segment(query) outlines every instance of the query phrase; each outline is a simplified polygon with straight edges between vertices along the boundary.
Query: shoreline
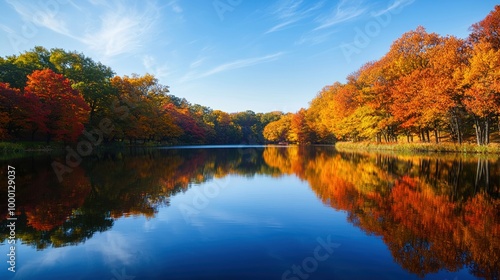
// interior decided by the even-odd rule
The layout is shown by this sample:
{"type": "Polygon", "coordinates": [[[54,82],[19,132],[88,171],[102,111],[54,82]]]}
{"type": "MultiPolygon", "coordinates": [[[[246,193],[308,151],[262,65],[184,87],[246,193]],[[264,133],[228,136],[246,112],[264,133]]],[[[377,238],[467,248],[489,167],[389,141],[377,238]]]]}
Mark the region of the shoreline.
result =
{"type": "Polygon", "coordinates": [[[445,153],[468,154],[500,154],[500,144],[496,143],[492,143],[482,146],[475,144],[470,144],[466,143],[461,145],[452,143],[445,142],[437,144],[435,143],[386,143],[364,142],[337,142],[335,145],[335,149],[339,151],[388,151],[408,153],[417,153],[421,154],[430,153],[445,153]]]}
{"type": "MultiPolygon", "coordinates": [[[[338,151],[390,152],[402,153],[425,154],[433,153],[452,154],[483,154],[500,155],[500,143],[492,143],[482,146],[475,144],[466,143],[461,145],[447,142],[443,142],[438,144],[434,143],[381,143],[362,141],[364,142],[337,142],[330,145],[312,145],[315,146],[333,146],[338,151]]],[[[51,154],[64,153],[66,145],[59,143],[53,143],[49,144],[37,142],[23,142],[19,143],[7,142],[0,142],[0,156],[20,156],[38,153],[47,154],[51,154]]],[[[119,149],[128,148],[147,148],[162,147],[166,148],[206,146],[220,146],[207,144],[203,145],[191,145],[187,144],[171,145],[166,144],[160,145],[144,145],[136,144],[132,145],[121,143],[109,143],[93,147],[97,150],[119,149]]],[[[227,144],[220,147],[229,146],[233,146],[237,147],[242,145],[235,144],[233,145],[227,144]]],[[[267,146],[270,144],[261,144],[258,146],[267,146]]]]}

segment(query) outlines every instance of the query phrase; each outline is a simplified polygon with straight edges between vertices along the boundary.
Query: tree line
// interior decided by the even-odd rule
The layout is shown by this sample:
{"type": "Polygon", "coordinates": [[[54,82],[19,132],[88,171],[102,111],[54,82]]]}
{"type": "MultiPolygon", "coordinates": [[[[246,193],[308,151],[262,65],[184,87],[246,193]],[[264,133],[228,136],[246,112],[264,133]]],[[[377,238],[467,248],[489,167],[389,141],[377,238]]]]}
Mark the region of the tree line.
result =
{"type": "Polygon", "coordinates": [[[147,74],[143,75],[117,76],[112,69],[80,53],[56,49],[48,50],[39,46],[20,54],[0,58],[0,140],[15,141],[19,140],[32,141],[47,141],[76,142],[84,131],[93,131],[104,119],[112,128],[112,133],[103,136],[105,142],[114,142],[178,144],[251,144],[264,143],[263,130],[267,124],[280,118],[283,112],[256,113],[250,110],[236,113],[228,113],[197,104],[192,104],[185,99],[170,94],[169,87],[161,84],[153,75],[147,74]]]}
{"type": "Polygon", "coordinates": [[[466,39],[429,33],[422,27],[409,31],[393,42],[388,52],[378,60],[369,62],[347,77],[345,83],[337,82],[322,89],[309,105],[295,113],[272,112],[266,113],[245,112],[229,113],[196,104],[170,94],[169,87],[161,84],[153,75],[116,76],[112,69],[80,53],[38,47],[20,54],[0,58],[0,140],[36,140],[74,142],[84,133],[98,127],[104,119],[113,128],[111,133],[104,135],[104,142],[180,144],[253,144],[287,142],[302,144],[313,143],[331,143],[337,140],[395,142],[403,138],[412,143],[417,136],[421,142],[451,140],[460,144],[474,136],[478,145],[487,145],[490,141],[490,134],[500,128],[500,4],[482,20],[471,26],[471,33],[466,39]]]}
{"type": "Polygon", "coordinates": [[[265,138],[271,141],[286,141],[302,143],[315,143],[330,142],[332,138],[347,141],[370,140],[380,142],[397,142],[400,138],[412,143],[417,136],[421,142],[439,142],[444,138],[460,144],[468,139],[475,139],[478,145],[487,145],[490,141],[490,133],[500,128],[500,4],[482,20],[471,26],[469,38],[463,39],[452,36],[442,36],[435,33],[428,33],[422,26],[406,33],[392,43],[388,52],[378,60],[369,62],[347,77],[345,83],[338,82],[323,88],[311,102],[309,107],[294,114],[283,115],[278,121],[269,124],[263,131],[265,138]]]}

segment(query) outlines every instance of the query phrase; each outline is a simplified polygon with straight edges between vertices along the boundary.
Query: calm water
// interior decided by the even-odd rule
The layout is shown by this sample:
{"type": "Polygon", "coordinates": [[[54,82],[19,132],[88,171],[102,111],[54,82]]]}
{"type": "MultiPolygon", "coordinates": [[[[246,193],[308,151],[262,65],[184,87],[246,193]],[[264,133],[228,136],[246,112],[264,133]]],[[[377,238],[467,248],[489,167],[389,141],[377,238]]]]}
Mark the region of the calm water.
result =
{"type": "Polygon", "coordinates": [[[192,148],[186,149],[142,149],[87,157],[59,183],[51,166],[54,160],[64,162],[64,158],[36,157],[0,162],[2,186],[7,184],[7,163],[16,168],[16,273],[8,271],[9,236],[6,186],[0,193],[1,230],[0,235],[0,279],[287,279],[291,280],[308,279],[499,279],[500,261],[500,161],[497,157],[485,158],[463,157],[457,155],[435,156],[396,156],[377,154],[337,153],[330,147],[256,147],[192,148]]]}

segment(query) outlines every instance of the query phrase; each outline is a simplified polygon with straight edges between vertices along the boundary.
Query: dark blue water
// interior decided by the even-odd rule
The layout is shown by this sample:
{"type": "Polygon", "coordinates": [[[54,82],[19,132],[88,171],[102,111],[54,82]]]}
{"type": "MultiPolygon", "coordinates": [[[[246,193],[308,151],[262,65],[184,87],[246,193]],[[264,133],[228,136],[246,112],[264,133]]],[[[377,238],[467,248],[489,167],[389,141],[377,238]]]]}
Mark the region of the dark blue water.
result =
{"type": "MultiPolygon", "coordinates": [[[[51,166],[51,162],[62,158],[40,157],[6,161],[17,169],[16,209],[16,273],[8,271],[8,230],[2,230],[0,279],[9,279],[356,279],[498,279],[500,252],[499,162],[497,158],[425,157],[399,157],[387,155],[337,153],[332,148],[256,147],[195,148],[185,149],[154,149],[104,153],[86,158],[59,183],[51,166]]],[[[7,203],[0,203],[3,229],[7,223],[7,203]]],[[[6,167],[2,166],[2,178],[6,177],[6,167]]],[[[6,192],[0,199],[7,201],[6,192]]]]}

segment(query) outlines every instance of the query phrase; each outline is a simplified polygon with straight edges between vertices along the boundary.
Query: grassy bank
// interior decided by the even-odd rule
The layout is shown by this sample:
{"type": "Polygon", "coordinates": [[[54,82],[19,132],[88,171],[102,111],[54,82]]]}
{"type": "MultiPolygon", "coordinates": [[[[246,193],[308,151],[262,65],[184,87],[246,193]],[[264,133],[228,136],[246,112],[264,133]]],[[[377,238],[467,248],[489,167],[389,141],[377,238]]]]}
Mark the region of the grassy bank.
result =
{"type": "Polygon", "coordinates": [[[44,142],[0,142],[0,153],[6,154],[7,153],[13,153],[34,152],[32,151],[41,152],[50,152],[50,151],[63,149],[63,145],[58,143],[47,144],[44,142]]]}
{"type": "Polygon", "coordinates": [[[389,151],[411,153],[464,153],[471,153],[489,154],[491,153],[500,154],[500,144],[494,143],[485,146],[481,146],[474,144],[464,144],[460,145],[451,143],[392,143],[359,142],[358,142],[337,142],[334,147],[340,151],[350,151],[354,150],[369,151],[389,151]]]}
{"type": "Polygon", "coordinates": [[[0,142],[0,160],[6,160],[23,157],[34,154],[40,154],[58,152],[63,150],[62,144],[55,143],[48,145],[44,142],[0,142]]]}

